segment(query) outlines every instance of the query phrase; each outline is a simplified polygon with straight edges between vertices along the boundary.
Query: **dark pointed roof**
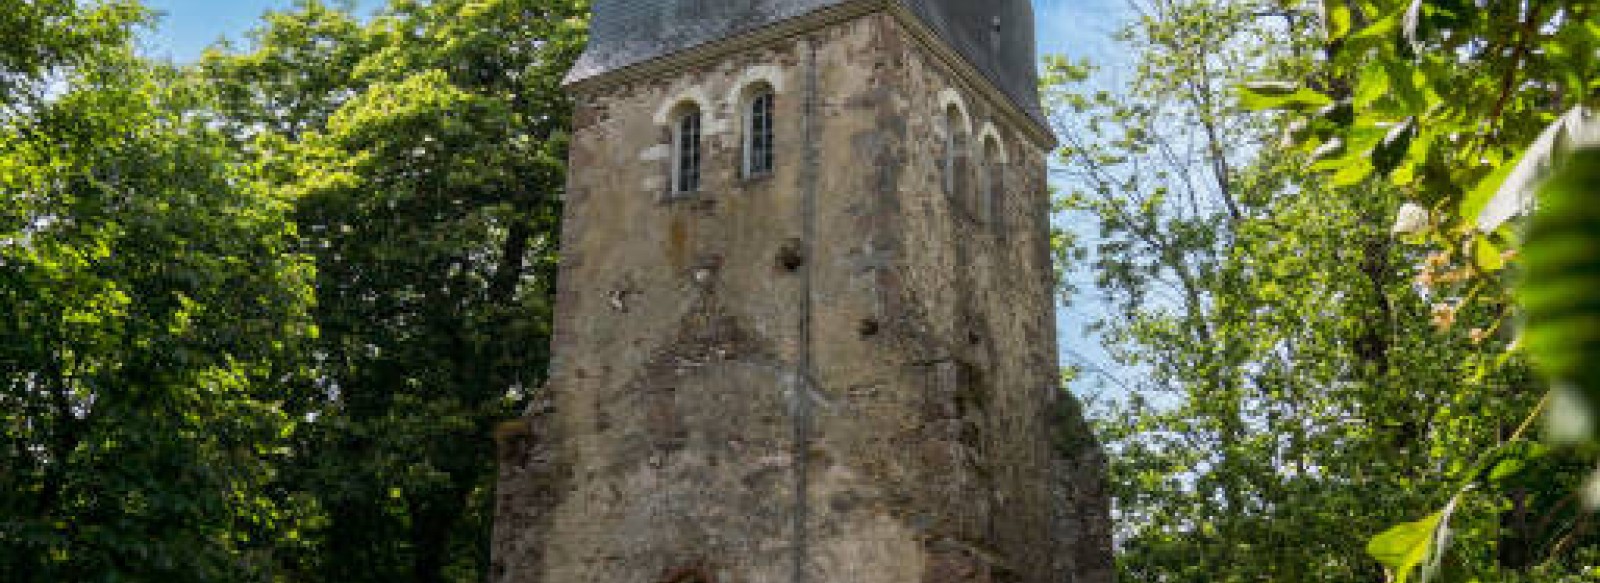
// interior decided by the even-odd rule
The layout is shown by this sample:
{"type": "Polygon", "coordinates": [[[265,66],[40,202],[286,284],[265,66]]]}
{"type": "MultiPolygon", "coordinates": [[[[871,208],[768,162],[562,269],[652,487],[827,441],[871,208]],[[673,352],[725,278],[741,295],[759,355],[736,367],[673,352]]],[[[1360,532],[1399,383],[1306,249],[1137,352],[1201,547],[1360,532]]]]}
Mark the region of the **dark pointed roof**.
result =
{"type": "MultiPolygon", "coordinates": [[[[594,0],[590,44],[566,80],[571,84],[668,55],[706,43],[752,31],[822,9],[854,3],[863,0],[594,0]]],[[[904,4],[1037,122],[1045,123],[1038,97],[1033,11],[1030,0],[891,0],[904,4]]]]}

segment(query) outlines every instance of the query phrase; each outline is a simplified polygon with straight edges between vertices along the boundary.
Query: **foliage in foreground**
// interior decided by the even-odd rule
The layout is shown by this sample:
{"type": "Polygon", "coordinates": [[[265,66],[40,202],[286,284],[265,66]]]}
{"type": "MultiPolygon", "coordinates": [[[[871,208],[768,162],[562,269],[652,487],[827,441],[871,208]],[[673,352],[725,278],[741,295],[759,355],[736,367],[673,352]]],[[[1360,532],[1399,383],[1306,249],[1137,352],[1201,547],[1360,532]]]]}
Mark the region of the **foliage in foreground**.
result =
{"type": "MultiPolygon", "coordinates": [[[[1424,485],[1448,496],[1436,512],[1381,533],[1367,547],[1397,581],[1510,577],[1536,566],[1547,577],[1592,564],[1595,543],[1590,512],[1597,501],[1579,485],[1587,465],[1593,464],[1594,424],[1600,390],[1592,364],[1600,355],[1600,217],[1600,184],[1596,180],[1600,131],[1592,117],[1600,99],[1600,7],[1589,1],[1324,1],[1326,56],[1318,82],[1286,94],[1275,85],[1246,87],[1243,96],[1261,106],[1304,111],[1317,108],[1298,128],[1315,164],[1346,197],[1374,183],[1397,189],[1406,197],[1393,232],[1416,247],[1433,250],[1429,274],[1444,273],[1451,277],[1423,280],[1424,292],[1438,299],[1434,317],[1447,329],[1465,315],[1488,319],[1466,334],[1502,354],[1501,361],[1531,357],[1555,388],[1533,385],[1544,400],[1519,412],[1525,419],[1516,431],[1458,461],[1449,480],[1424,485]],[[1458,542],[1498,504],[1517,521],[1501,521],[1498,564],[1483,565],[1484,548],[1458,542]],[[1543,412],[1548,422],[1546,444],[1535,442],[1529,427],[1543,412]]],[[[1465,395],[1484,395],[1483,388],[1465,382],[1453,389],[1465,395]]]]}
{"type": "MultiPolygon", "coordinates": [[[[1512,281],[1503,270],[1518,230],[1473,225],[1535,135],[1567,107],[1594,103],[1594,17],[1582,2],[1275,2],[1165,0],[1139,3],[1143,18],[1123,35],[1141,65],[1120,96],[1061,91],[1068,209],[1095,217],[1102,228],[1088,254],[1099,288],[1119,309],[1104,320],[1103,334],[1122,371],[1141,379],[1127,387],[1130,398],[1100,415],[1112,446],[1125,577],[1154,581],[1306,580],[1373,581],[1429,563],[1452,580],[1562,580],[1580,576],[1597,548],[1576,489],[1589,465],[1583,452],[1532,444],[1526,420],[1545,392],[1514,344],[1512,281]],[[1422,227],[1392,234],[1396,211],[1408,202],[1423,212],[1422,227]],[[1261,108],[1290,109],[1290,116],[1254,113],[1261,108]],[[1457,551],[1441,560],[1441,540],[1457,551]],[[1483,493],[1457,497],[1463,484],[1483,493]]],[[[1057,61],[1053,82],[1066,88],[1086,76],[1080,67],[1057,61]]],[[[1579,281],[1579,297],[1594,297],[1579,281]]]]}

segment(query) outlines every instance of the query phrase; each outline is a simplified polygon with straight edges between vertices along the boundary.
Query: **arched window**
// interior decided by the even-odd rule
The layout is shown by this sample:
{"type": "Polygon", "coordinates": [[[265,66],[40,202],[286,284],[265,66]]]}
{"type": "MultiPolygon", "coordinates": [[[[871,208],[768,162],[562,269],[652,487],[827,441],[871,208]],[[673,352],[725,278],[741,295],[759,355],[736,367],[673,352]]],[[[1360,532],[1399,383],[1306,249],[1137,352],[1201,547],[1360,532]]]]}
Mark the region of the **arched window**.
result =
{"type": "Polygon", "coordinates": [[[943,182],[946,193],[959,203],[964,204],[963,199],[967,197],[968,153],[968,138],[965,117],[959,107],[951,103],[946,109],[944,117],[945,133],[945,147],[943,167],[943,182]]]}
{"type": "Polygon", "coordinates": [[[743,163],[742,173],[746,177],[762,176],[773,171],[775,152],[774,112],[775,98],[771,87],[761,84],[748,91],[744,102],[743,163]]]}
{"type": "Polygon", "coordinates": [[[1003,198],[1004,156],[997,140],[991,136],[984,140],[980,173],[980,207],[977,214],[987,224],[998,225],[1003,198]]]}
{"type": "Polygon", "coordinates": [[[677,115],[673,117],[673,144],[671,190],[674,195],[690,194],[698,191],[700,187],[702,150],[701,139],[701,129],[702,123],[700,109],[691,103],[680,107],[677,115]]]}

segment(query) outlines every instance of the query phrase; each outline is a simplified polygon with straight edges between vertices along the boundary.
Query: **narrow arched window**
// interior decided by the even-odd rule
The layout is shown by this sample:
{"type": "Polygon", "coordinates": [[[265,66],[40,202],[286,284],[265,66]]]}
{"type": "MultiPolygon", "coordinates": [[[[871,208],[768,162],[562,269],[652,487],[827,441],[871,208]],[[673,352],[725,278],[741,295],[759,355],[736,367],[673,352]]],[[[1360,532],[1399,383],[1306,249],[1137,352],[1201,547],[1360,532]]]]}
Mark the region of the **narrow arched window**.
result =
{"type": "Polygon", "coordinates": [[[702,149],[701,140],[701,113],[698,107],[686,104],[674,119],[673,128],[673,161],[671,181],[673,194],[687,194],[696,192],[700,189],[702,149]]]}
{"type": "Polygon", "coordinates": [[[997,140],[991,137],[984,141],[982,153],[980,208],[978,214],[985,223],[998,225],[1001,211],[1004,171],[1004,158],[997,140]]]}
{"type": "Polygon", "coordinates": [[[770,88],[762,86],[751,92],[745,103],[744,122],[743,173],[745,177],[761,176],[773,172],[775,152],[774,111],[774,95],[770,88]]]}
{"type": "Polygon", "coordinates": [[[943,184],[946,192],[960,204],[966,195],[967,173],[967,149],[968,139],[965,118],[960,109],[952,104],[945,109],[945,147],[943,169],[943,184]]]}

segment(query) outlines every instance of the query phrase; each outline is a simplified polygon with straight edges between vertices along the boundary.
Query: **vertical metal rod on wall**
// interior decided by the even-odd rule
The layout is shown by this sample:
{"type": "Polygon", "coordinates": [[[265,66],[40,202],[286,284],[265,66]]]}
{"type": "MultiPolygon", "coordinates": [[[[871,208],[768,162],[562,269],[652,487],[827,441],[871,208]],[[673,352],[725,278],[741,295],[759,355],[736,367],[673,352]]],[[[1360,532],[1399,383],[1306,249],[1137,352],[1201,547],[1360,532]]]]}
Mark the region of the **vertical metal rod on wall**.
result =
{"type": "Polygon", "coordinates": [[[809,462],[812,406],[811,397],[814,386],[812,343],[813,339],[813,267],[815,263],[815,222],[819,164],[818,134],[819,98],[817,52],[817,39],[811,36],[806,43],[807,56],[802,123],[801,213],[802,227],[802,250],[800,323],[797,365],[791,392],[793,415],[793,456],[795,501],[793,519],[793,583],[807,583],[809,500],[809,462]]]}

